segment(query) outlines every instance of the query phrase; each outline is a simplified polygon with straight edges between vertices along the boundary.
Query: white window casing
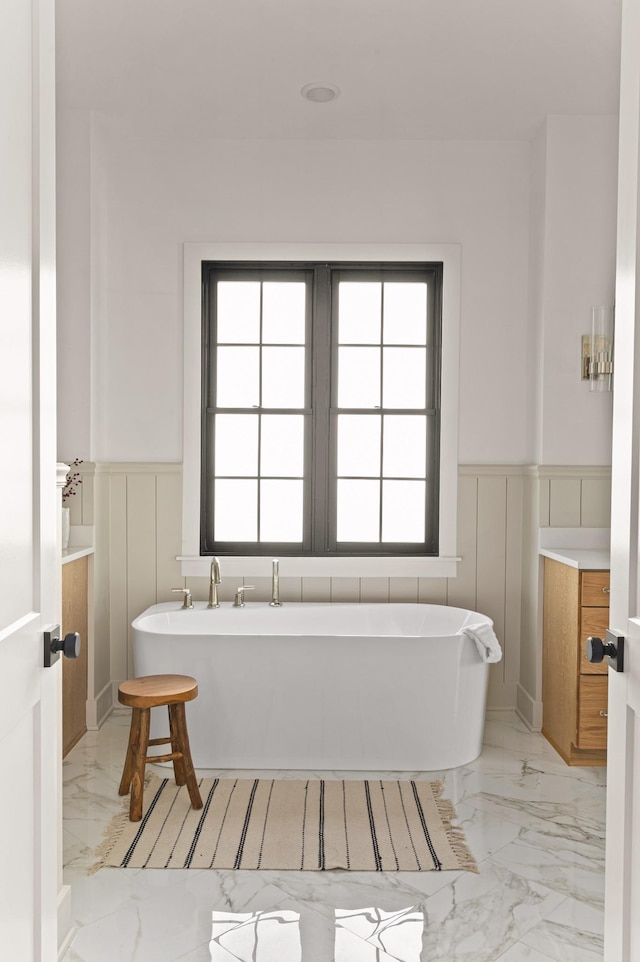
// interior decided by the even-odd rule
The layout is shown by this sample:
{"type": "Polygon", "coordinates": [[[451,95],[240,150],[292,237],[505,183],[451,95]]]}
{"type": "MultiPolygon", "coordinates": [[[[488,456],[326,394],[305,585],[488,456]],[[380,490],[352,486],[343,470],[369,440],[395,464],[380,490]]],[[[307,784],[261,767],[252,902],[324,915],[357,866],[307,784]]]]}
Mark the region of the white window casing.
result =
{"type": "MultiPolygon", "coordinates": [[[[397,262],[408,263],[443,262],[441,387],[440,414],[439,556],[352,557],[282,557],[280,575],[291,577],[455,577],[457,567],[456,530],[458,459],[458,397],[461,249],[457,244],[246,244],[184,243],[184,362],[182,550],[179,559],[183,576],[208,576],[211,558],[200,555],[202,343],[202,262],[207,261],[312,261],[397,262]]],[[[224,556],[225,574],[251,577],[270,576],[272,560],[267,557],[224,556]]]]}

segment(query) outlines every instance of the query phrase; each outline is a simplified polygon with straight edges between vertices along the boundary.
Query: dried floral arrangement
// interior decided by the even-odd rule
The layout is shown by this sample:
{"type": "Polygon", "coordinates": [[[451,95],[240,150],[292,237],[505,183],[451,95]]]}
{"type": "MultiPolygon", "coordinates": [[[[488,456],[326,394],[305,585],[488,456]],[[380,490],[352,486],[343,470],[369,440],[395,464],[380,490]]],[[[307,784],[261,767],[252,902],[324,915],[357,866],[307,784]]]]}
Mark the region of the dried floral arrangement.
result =
{"type": "Polygon", "coordinates": [[[73,461],[69,471],[66,476],[65,484],[62,489],[62,502],[65,506],[69,498],[76,495],[79,487],[82,483],[82,478],[80,473],[76,470],[84,461],[77,459],[73,461]]]}

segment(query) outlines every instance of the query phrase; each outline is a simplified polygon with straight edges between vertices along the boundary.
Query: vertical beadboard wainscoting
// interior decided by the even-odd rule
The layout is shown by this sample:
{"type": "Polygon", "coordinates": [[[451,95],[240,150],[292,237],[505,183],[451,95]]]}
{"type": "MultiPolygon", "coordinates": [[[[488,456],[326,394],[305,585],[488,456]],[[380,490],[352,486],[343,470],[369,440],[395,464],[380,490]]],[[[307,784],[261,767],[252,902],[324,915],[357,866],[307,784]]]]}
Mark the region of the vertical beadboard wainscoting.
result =
{"type": "MultiPolygon", "coordinates": [[[[537,727],[540,697],[540,636],[538,598],[538,529],[542,526],[572,527],[607,525],[610,485],[608,468],[547,468],[517,465],[461,465],[459,470],[458,553],[461,558],[456,579],[394,577],[392,567],[384,577],[346,578],[286,577],[286,559],[282,559],[281,596],[284,601],[363,602],[413,602],[447,604],[481,611],[491,617],[504,650],[504,661],[491,666],[488,708],[509,709],[516,707],[531,727],[537,727]]],[[[120,681],[133,674],[131,620],[152,603],[177,599],[171,589],[185,584],[176,557],[181,551],[181,465],[176,463],[104,463],[96,465],[91,487],[96,550],[95,573],[95,654],[96,688],[105,680],[108,664],[112,699],[120,681]]],[[[223,558],[220,599],[231,601],[241,578],[225,578],[223,558]]],[[[270,599],[270,580],[251,578],[256,587],[250,600],[270,599]]],[[[195,600],[207,600],[207,578],[188,579],[195,600]]]]}

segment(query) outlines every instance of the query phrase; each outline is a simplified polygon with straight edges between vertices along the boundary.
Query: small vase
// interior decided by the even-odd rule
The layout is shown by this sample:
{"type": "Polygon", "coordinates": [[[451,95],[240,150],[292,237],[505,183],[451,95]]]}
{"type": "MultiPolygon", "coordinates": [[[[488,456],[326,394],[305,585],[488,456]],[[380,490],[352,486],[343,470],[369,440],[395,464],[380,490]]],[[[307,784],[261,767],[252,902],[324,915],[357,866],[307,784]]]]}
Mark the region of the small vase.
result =
{"type": "Polygon", "coordinates": [[[69,544],[70,528],[70,508],[66,507],[62,507],[61,512],[61,545],[63,550],[67,548],[69,544]]]}

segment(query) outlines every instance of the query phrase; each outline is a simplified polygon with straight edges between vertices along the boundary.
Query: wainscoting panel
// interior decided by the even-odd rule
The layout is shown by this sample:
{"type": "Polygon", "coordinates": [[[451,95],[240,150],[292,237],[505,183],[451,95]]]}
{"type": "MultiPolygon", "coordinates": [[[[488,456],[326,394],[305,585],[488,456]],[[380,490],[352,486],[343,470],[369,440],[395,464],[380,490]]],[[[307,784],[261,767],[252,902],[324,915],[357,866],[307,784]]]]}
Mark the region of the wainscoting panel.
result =
{"type": "Polygon", "coordinates": [[[507,478],[478,478],[476,585],[476,603],[478,610],[492,618],[494,622],[494,629],[499,638],[504,639],[505,591],[506,569],[506,500],[507,478]]]}
{"type": "Polygon", "coordinates": [[[181,504],[182,492],[181,473],[163,473],[156,475],[156,592],[158,599],[171,596],[171,589],[183,585],[180,564],[176,559],[176,545],[181,544],[181,514],[175,510],[175,504],[181,504]]]}
{"type": "Polygon", "coordinates": [[[542,466],[537,469],[540,499],[539,506],[539,527],[610,527],[611,471],[610,466],[561,466],[542,466]]]}
{"type": "Polygon", "coordinates": [[[331,590],[331,601],[337,603],[356,603],[360,601],[360,578],[346,577],[339,579],[332,579],[331,590]]]}
{"type": "MultiPolygon", "coordinates": [[[[109,552],[102,549],[99,554],[93,554],[93,569],[89,568],[89,621],[87,638],[89,663],[87,718],[88,728],[96,730],[112,710],[112,669],[110,645],[110,585],[109,552]]],[[[94,544],[109,546],[110,541],[110,477],[96,474],[94,492],[94,544]]]]}
{"type": "Polygon", "coordinates": [[[447,596],[449,605],[477,610],[477,585],[476,580],[477,548],[478,477],[465,475],[458,478],[458,508],[457,531],[458,554],[462,559],[458,566],[457,578],[447,580],[447,596]]]}
{"type": "Polygon", "coordinates": [[[579,478],[555,478],[550,485],[550,495],[549,518],[551,527],[579,527],[581,516],[581,482],[579,478]]]}
{"type": "MultiPolygon", "coordinates": [[[[522,615],[521,600],[523,580],[523,546],[524,492],[525,478],[510,476],[507,480],[506,503],[505,547],[504,638],[518,638],[521,645],[521,621],[522,615]]],[[[502,665],[502,681],[509,691],[514,691],[514,699],[520,671],[520,644],[515,655],[511,643],[505,650],[502,665]]]]}
{"type": "Polygon", "coordinates": [[[298,577],[280,577],[280,598],[283,603],[285,598],[293,603],[302,601],[302,579],[298,577]]]}
{"type": "Polygon", "coordinates": [[[443,578],[418,578],[418,602],[425,604],[440,604],[445,605],[449,603],[448,598],[448,593],[449,579],[443,578]]]}
{"type": "Polygon", "coordinates": [[[127,528],[127,476],[123,474],[114,474],[109,480],[109,544],[104,546],[96,544],[96,556],[101,555],[104,551],[108,559],[109,569],[109,623],[111,646],[111,665],[112,679],[118,683],[128,677],[129,630],[128,611],[129,613],[128,544],[130,533],[127,528]]]}
{"type": "Polygon", "coordinates": [[[503,666],[508,655],[509,644],[505,640],[506,542],[506,500],[507,478],[478,478],[477,548],[476,609],[492,618],[495,632],[503,647],[503,660],[490,668],[488,703],[493,707],[502,707],[503,702],[511,700],[510,692],[505,691],[503,666]]]}
{"type": "Polygon", "coordinates": [[[610,528],[611,518],[611,479],[592,479],[586,478],[581,480],[581,527],[610,528]]]}
{"type": "Polygon", "coordinates": [[[418,603],[418,588],[419,578],[405,578],[389,578],[389,601],[393,603],[418,603]]]}
{"type": "MultiPolygon", "coordinates": [[[[361,602],[413,602],[447,604],[479,611],[491,616],[504,651],[504,661],[491,667],[488,707],[503,709],[516,706],[516,694],[533,705],[540,701],[529,646],[537,647],[537,599],[527,595],[538,590],[533,575],[537,560],[535,532],[528,517],[535,503],[542,515],[535,525],[588,526],[607,518],[610,485],[606,468],[541,468],[512,465],[464,465],[459,468],[458,505],[458,576],[454,578],[369,577],[365,578],[281,578],[282,601],[361,602]],[[521,642],[526,645],[526,684],[520,676],[521,642]]],[[[99,464],[102,505],[108,505],[108,521],[96,530],[109,533],[108,544],[96,543],[96,570],[108,571],[108,601],[110,659],[113,686],[133,672],[131,620],[144,609],[158,601],[181,601],[171,590],[184,584],[176,557],[181,551],[181,464],[121,464],[99,464]]],[[[219,599],[230,601],[242,579],[225,578],[223,558],[219,599]]],[[[270,600],[270,579],[243,579],[257,585],[249,600],[270,600]]],[[[206,600],[209,586],[207,578],[188,579],[195,600],[206,600]]],[[[93,516],[88,504],[77,517],[77,523],[93,516]]],[[[95,636],[104,639],[104,624],[95,636]]]]}
{"type": "Polygon", "coordinates": [[[539,527],[550,527],[550,480],[547,476],[538,480],[534,479],[531,480],[538,486],[539,498],[539,527]]]}
{"type": "MultiPolygon", "coordinates": [[[[128,580],[127,603],[127,617],[129,641],[128,662],[128,672],[130,676],[134,673],[131,640],[132,636],[131,621],[149,604],[148,600],[157,598],[157,528],[158,516],[156,504],[157,478],[152,475],[133,474],[126,478],[127,494],[127,564],[128,580]]],[[[174,595],[179,604],[181,599],[174,595]]]]}
{"type": "Polygon", "coordinates": [[[361,578],[360,599],[360,603],[389,603],[389,586],[390,578],[374,577],[361,578]]]}

